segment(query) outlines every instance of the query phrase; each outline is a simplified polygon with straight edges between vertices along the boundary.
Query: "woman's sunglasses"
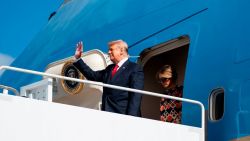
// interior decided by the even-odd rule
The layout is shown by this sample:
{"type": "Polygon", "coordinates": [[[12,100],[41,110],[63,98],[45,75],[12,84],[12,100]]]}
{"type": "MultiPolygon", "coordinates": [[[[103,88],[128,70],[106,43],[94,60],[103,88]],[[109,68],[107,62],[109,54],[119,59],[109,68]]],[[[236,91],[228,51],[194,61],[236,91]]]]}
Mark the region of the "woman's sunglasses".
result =
{"type": "Polygon", "coordinates": [[[171,76],[170,78],[162,77],[160,78],[159,79],[160,83],[165,83],[163,82],[170,81],[171,80],[171,76]]]}

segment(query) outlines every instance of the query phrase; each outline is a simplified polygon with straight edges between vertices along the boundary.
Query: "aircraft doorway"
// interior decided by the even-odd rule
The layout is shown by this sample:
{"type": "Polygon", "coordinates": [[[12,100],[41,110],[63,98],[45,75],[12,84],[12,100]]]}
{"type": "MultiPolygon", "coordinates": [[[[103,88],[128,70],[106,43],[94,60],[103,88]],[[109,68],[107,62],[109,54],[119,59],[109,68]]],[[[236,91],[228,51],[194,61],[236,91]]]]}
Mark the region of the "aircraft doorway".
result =
{"type": "MultiPolygon", "coordinates": [[[[189,39],[187,36],[183,36],[178,38],[156,46],[149,48],[146,49],[141,53],[139,62],[143,67],[145,75],[145,90],[154,92],[163,93],[164,90],[161,87],[159,82],[157,81],[156,76],[157,71],[164,65],[168,64],[169,65],[176,67],[178,76],[177,81],[177,82],[179,86],[183,86],[184,78],[186,67],[188,53],[189,43],[189,39]]],[[[142,109],[142,117],[158,120],[160,119],[160,112],[159,110],[160,98],[149,96],[144,95],[142,98],[141,111],[142,109]]]]}

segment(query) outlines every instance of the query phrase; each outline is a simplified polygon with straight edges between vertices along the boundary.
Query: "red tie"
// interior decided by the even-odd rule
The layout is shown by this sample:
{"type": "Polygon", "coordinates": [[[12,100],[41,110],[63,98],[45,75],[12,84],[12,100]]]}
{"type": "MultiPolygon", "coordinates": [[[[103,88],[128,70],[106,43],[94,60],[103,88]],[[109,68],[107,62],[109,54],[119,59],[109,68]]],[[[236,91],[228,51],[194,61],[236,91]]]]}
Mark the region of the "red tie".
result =
{"type": "Polygon", "coordinates": [[[112,71],[112,78],[114,76],[117,71],[117,70],[119,66],[116,64],[112,71]]]}

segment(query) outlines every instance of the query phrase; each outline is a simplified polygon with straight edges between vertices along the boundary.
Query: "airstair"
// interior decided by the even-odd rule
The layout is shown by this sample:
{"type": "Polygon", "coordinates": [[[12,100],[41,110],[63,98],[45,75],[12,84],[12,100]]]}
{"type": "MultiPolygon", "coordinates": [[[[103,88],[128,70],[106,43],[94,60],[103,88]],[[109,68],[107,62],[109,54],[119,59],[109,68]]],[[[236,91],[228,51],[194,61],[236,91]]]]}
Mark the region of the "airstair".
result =
{"type": "Polygon", "coordinates": [[[75,141],[82,140],[101,141],[132,141],[130,140],[143,141],[172,140],[177,141],[205,141],[205,113],[203,104],[197,101],[164,95],[157,93],[111,85],[92,81],[84,80],[52,74],[6,66],[0,66],[0,70],[8,70],[44,76],[48,77],[47,78],[38,83],[23,88],[20,96],[9,95],[8,91],[14,90],[9,87],[2,86],[3,91],[0,95],[0,109],[1,113],[0,120],[0,139],[6,141],[13,141],[17,140],[34,141],[55,140],[66,141],[70,140],[75,141]],[[196,127],[164,122],[143,118],[107,112],[94,109],[86,108],[53,102],[53,78],[54,78],[82,83],[89,85],[94,85],[116,89],[136,92],[141,94],[178,100],[199,105],[201,107],[202,119],[201,127],[196,127]],[[29,92],[34,91],[37,87],[39,92],[32,96],[29,92]]]}

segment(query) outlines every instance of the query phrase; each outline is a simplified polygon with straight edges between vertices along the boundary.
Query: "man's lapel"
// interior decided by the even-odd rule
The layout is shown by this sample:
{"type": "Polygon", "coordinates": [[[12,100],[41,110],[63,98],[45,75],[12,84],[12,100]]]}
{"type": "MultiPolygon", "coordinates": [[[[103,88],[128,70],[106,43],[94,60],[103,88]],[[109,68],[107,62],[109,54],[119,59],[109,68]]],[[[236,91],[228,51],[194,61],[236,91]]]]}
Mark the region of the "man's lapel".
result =
{"type": "Polygon", "coordinates": [[[115,64],[111,64],[113,65],[109,71],[107,79],[108,79],[108,81],[109,83],[112,79],[112,71],[115,66],[115,64]]]}
{"type": "Polygon", "coordinates": [[[113,78],[112,77],[113,80],[117,78],[117,76],[118,78],[120,74],[125,70],[126,70],[129,64],[129,60],[128,60],[125,62],[124,63],[118,70],[115,74],[113,78]]]}

